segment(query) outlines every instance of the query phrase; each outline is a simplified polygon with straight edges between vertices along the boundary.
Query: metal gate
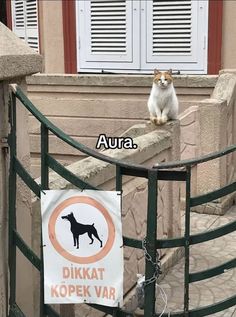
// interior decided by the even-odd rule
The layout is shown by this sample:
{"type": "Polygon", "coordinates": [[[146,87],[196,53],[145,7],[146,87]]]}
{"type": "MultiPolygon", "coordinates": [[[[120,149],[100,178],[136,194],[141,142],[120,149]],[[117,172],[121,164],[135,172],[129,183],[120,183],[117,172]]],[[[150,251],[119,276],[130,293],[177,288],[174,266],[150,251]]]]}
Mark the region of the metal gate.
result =
{"type": "MultiPolygon", "coordinates": [[[[147,215],[146,248],[150,258],[145,261],[145,275],[146,281],[156,275],[155,268],[157,249],[180,247],[184,247],[185,253],[184,286],[184,311],[165,314],[161,316],[190,317],[198,317],[210,315],[236,305],[236,295],[215,304],[191,310],[189,308],[189,287],[190,283],[213,277],[223,273],[227,270],[236,267],[236,258],[218,266],[200,272],[190,273],[189,266],[190,246],[221,237],[236,230],[236,220],[213,230],[198,234],[190,235],[190,209],[195,206],[203,204],[220,198],[236,191],[236,182],[214,191],[195,197],[191,197],[191,166],[215,159],[236,151],[236,144],[221,151],[195,159],[169,163],[164,163],[152,168],[134,164],[128,164],[116,159],[108,157],[89,148],[77,142],[67,135],[41,114],[19,88],[15,86],[11,96],[10,122],[11,126],[11,131],[8,139],[10,150],[9,200],[9,260],[10,282],[10,305],[9,316],[25,316],[16,302],[16,249],[20,250],[23,255],[41,272],[41,317],[46,316],[59,317],[58,313],[50,306],[43,303],[43,267],[42,254],[40,259],[25,243],[17,231],[16,224],[16,176],[18,175],[31,190],[40,198],[40,190],[49,189],[49,168],[53,170],[76,187],[96,189],[74,175],[52,157],[49,153],[49,131],[71,146],[88,155],[116,166],[116,190],[122,191],[122,176],[126,175],[148,179],[148,192],[147,215]],[[159,180],[186,182],[185,231],[184,237],[168,239],[156,239],[157,233],[157,214],[158,184],[159,180]],[[20,100],[22,104],[41,123],[41,185],[37,184],[17,158],[16,147],[16,97],[20,100]]],[[[148,283],[145,288],[144,317],[159,316],[155,311],[155,283],[148,283]]],[[[119,308],[114,308],[96,305],[91,305],[95,308],[106,313],[119,317],[131,315],[119,308]]],[[[124,245],[139,249],[143,249],[143,241],[123,236],[124,245]]]]}

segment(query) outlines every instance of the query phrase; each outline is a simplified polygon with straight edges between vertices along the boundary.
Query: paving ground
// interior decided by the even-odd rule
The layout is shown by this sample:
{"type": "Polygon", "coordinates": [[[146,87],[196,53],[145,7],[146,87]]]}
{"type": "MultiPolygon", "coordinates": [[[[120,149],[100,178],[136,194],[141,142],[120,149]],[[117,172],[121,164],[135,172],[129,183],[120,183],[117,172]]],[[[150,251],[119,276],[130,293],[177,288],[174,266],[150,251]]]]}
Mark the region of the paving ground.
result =
{"type": "MultiPolygon", "coordinates": [[[[236,257],[236,231],[220,238],[192,246],[190,250],[190,272],[195,272],[204,270],[221,264],[236,257]]],[[[190,284],[190,309],[210,305],[228,298],[236,294],[236,268],[218,276],[190,284]]],[[[173,268],[169,270],[167,274],[160,283],[166,294],[168,299],[168,304],[166,312],[182,311],[183,307],[184,287],[183,288],[184,274],[184,258],[182,258],[173,268]]],[[[233,206],[226,215],[222,216],[208,215],[195,213],[191,213],[191,234],[199,233],[222,226],[236,219],[236,206],[233,206]]],[[[236,317],[236,306],[210,316],[213,317],[236,317]]],[[[161,313],[164,306],[161,296],[157,293],[156,306],[156,312],[161,313]]],[[[82,316],[97,317],[104,315],[97,311],[93,312],[89,310],[82,316]]],[[[131,312],[130,316],[143,316],[143,310],[137,309],[133,315],[131,312]]],[[[134,295],[131,301],[134,304],[129,304],[126,308],[134,306],[137,302],[134,295]]],[[[76,309],[76,316],[81,316],[80,311],[76,309]]],[[[79,309],[82,306],[76,305],[79,309]]]]}
{"type": "MultiPolygon", "coordinates": [[[[220,238],[192,246],[190,252],[190,272],[195,272],[216,266],[236,257],[236,232],[220,237],[220,238]]],[[[225,299],[236,294],[236,268],[216,277],[204,280],[199,282],[195,282],[190,285],[190,308],[193,308],[210,305],[217,302],[225,299]]],[[[168,308],[166,312],[170,311],[171,312],[183,310],[183,297],[184,263],[184,259],[181,259],[167,274],[160,284],[166,293],[168,300],[168,308]]],[[[193,213],[191,213],[191,234],[196,233],[219,227],[236,219],[236,205],[225,215],[221,216],[208,215],[193,213]]],[[[215,317],[236,317],[236,306],[226,310],[213,315],[215,317]]],[[[163,308],[163,303],[159,293],[157,299],[157,311],[161,312],[163,308]]]]}

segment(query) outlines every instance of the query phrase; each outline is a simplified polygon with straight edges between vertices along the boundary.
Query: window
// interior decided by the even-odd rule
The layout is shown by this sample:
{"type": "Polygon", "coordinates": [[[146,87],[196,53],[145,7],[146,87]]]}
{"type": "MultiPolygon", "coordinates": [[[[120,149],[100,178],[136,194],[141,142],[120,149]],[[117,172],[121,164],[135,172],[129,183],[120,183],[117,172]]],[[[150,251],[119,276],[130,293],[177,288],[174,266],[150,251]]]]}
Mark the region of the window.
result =
{"type": "Polygon", "coordinates": [[[39,48],[38,25],[38,15],[37,0],[15,0],[11,2],[12,8],[13,26],[13,30],[16,35],[25,41],[29,46],[39,52],[39,48]]]}
{"type": "Polygon", "coordinates": [[[150,72],[156,67],[162,69],[166,69],[170,68],[180,70],[185,73],[206,73],[207,69],[207,42],[208,20],[208,1],[182,0],[155,0],[143,1],[135,0],[131,1],[127,0],[77,0],[78,71],[99,71],[130,72],[150,72]]]}

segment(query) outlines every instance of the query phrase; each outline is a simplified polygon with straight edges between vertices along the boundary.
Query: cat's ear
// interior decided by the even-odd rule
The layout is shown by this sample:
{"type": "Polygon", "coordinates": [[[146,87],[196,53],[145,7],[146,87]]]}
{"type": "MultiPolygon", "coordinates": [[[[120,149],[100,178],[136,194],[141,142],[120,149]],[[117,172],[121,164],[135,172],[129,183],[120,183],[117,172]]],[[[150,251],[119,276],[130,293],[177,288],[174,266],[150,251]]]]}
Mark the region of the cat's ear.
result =
{"type": "Polygon", "coordinates": [[[158,69],[154,69],[154,75],[156,76],[160,71],[158,69]]]}
{"type": "Polygon", "coordinates": [[[172,74],[172,69],[169,69],[168,72],[171,76],[172,74]]]}

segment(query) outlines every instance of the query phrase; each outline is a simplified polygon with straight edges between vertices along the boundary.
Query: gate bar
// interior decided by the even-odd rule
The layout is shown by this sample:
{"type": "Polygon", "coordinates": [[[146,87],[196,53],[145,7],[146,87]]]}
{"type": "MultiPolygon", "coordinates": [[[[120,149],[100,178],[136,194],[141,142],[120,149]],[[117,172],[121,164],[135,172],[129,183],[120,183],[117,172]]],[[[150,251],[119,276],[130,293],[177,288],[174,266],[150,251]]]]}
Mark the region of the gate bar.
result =
{"type": "MultiPolygon", "coordinates": [[[[158,190],[157,192],[158,184],[157,177],[158,171],[153,169],[148,171],[148,199],[147,218],[146,241],[146,247],[148,255],[150,255],[152,261],[148,261],[146,258],[145,265],[145,279],[146,281],[154,276],[155,270],[153,263],[156,263],[156,249],[157,223],[157,200],[158,190]]],[[[144,317],[150,317],[154,316],[155,312],[155,290],[156,286],[155,281],[145,286],[144,311],[144,317]]]]}
{"type": "Polygon", "coordinates": [[[47,162],[47,156],[49,148],[48,137],[49,137],[48,128],[42,122],[41,127],[41,188],[46,190],[47,188],[48,190],[49,178],[49,170],[47,162]]]}
{"type": "Polygon", "coordinates": [[[38,197],[40,197],[40,184],[39,186],[32,177],[26,170],[19,160],[15,157],[14,158],[14,163],[15,171],[20,178],[21,178],[31,191],[38,197]]]}
{"type": "Polygon", "coordinates": [[[9,224],[9,250],[8,248],[9,256],[9,260],[10,283],[10,296],[9,301],[10,307],[15,304],[16,298],[16,245],[14,240],[14,236],[13,232],[16,231],[16,172],[14,164],[16,155],[16,96],[12,93],[12,106],[10,110],[10,117],[11,131],[9,136],[10,156],[9,180],[9,220],[8,218],[9,224]]]}
{"type": "Polygon", "coordinates": [[[236,182],[234,182],[232,183],[214,191],[198,196],[193,197],[190,199],[190,203],[191,207],[201,205],[220,198],[230,194],[235,191],[236,191],[236,182]]]}
{"type": "Polygon", "coordinates": [[[32,251],[22,238],[19,233],[14,230],[13,231],[14,243],[25,257],[29,260],[34,267],[41,272],[42,266],[42,264],[40,258],[36,255],[34,251],[32,251]]]}
{"type": "Polygon", "coordinates": [[[206,279],[225,273],[227,271],[236,267],[236,258],[233,259],[228,261],[220,265],[213,267],[209,269],[193,273],[190,274],[190,279],[189,281],[190,283],[203,280],[206,279]]]}
{"type": "MultiPolygon", "coordinates": [[[[47,162],[47,156],[49,148],[49,137],[48,128],[42,122],[41,125],[41,189],[46,191],[49,187],[49,170],[47,162]]],[[[44,273],[43,252],[43,247],[42,230],[41,233],[41,248],[40,252],[41,260],[41,264],[40,285],[40,317],[44,317],[46,313],[45,311],[44,298],[44,273]]],[[[41,190],[41,194],[42,196],[42,192],[41,190]]]]}
{"type": "Polygon", "coordinates": [[[190,235],[190,202],[191,182],[191,166],[187,166],[186,169],[187,174],[186,177],[186,197],[185,218],[185,236],[184,234],[185,240],[185,259],[184,278],[184,310],[185,316],[188,316],[189,306],[189,255],[190,235]]]}
{"type": "Polygon", "coordinates": [[[76,175],[74,174],[70,171],[64,166],[57,161],[49,154],[47,154],[46,157],[46,161],[49,167],[59,175],[66,180],[77,187],[81,189],[92,189],[96,190],[97,188],[84,181],[76,175]]]}
{"type": "MultiPolygon", "coordinates": [[[[9,202],[9,257],[10,279],[10,316],[21,316],[21,312],[18,308],[15,302],[16,296],[16,247],[25,252],[25,245],[21,244],[17,237],[16,227],[17,223],[16,214],[16,176],[18,169],[16,154],[16,96],[23,104],[41,123],[41,185],[42,189],[48,189],[49,175],[49,168],[51,164],[61,171],[60,165],[55,165],[54,159],[48,155],[48,134],[49,130],[66,143],[79,150],[102,161],[110,163],[117,166],[117,177],[116,188],[122,189],[122,175],[130,175],[139,177],[148,178],[148,198],[146,244],[147,252],[152,261],[146,259],[145,273],[146,281],[155,275],[156,249],[161,247],[168,246],[168,247],[184,245],[185,249],[184,302],[184,312],[179,312],[171,313],[171,316],[195,317],[199,317],[218,312],[230,307],[236,304],[236,295],[230,298],[215,304],[203,307],[197,309],[189,310],[189,285],[192,278],[196,278],[199,272],[189,274],[189,250],[190,244],[194,244],[210,240],[236,230],[236,220],[230,223],[217,229],[202,233],[190,236],[190,209],[192,205],[196,205],[204,201],[217,198],[227,194],[235,190],[235,183],[228,185],[223,188],[201,196],[191,198],[191,167],[198,164],[221,157],[236,150],[236,145],[229,146],[222,151],[209,154],[196,159],[187,160],[168,163],[161,163],[155,166],[155,169],[150,169],[137,164],[125,163],[120,160],[109,157],[93,150],[74,140],[54,125],[38,111],[30,101],[17,86],[12,95],[12,107],[10,114],[11,132],[9,136],[10,153],[9,202]],[[185,225],[185,236],[179,238],[163,240],[156,237],[157,229],[157,210],[158,180],[167,180],[186,181],[186,202],[185,225]],[[168,170],[166,169],[179,168],[185,166],[186,171],[168,170]]],[[[155,317],[155,282],[146,285],[145,290],[145,302],[144,317],[155,317]]],[[[49,305],[44,305],[42,295],[41,297],[41,315],[58,316],[49,305]]],[[[235,266],[234,259],[220,266],[199,273],[204,274],[213,274],[215,270],[235,266]]],[[[143,246],[142,241],[124,237],[124,241],[134,247],[139,248],[143,246]]],[[[23,179],[29,187],[31,181],[27,173],[22,173],[23,179]]],[[[126,313],[118,309],[111,311],[118,317],[126,313]]],[[[41,288],[43,293],[43,269],[42,271],[41,288]]],[[[41,262],[43,267],[42,249],[41,251],[41,262]]],[[[33,187],[37,193],[38,188],[33,187]]],[[[163,316],[167,316],[166,312],[163,316]]]]}

